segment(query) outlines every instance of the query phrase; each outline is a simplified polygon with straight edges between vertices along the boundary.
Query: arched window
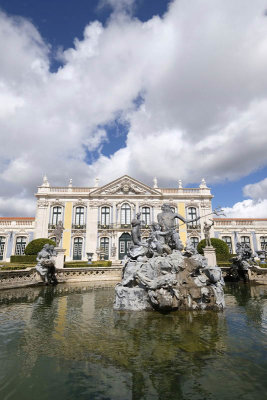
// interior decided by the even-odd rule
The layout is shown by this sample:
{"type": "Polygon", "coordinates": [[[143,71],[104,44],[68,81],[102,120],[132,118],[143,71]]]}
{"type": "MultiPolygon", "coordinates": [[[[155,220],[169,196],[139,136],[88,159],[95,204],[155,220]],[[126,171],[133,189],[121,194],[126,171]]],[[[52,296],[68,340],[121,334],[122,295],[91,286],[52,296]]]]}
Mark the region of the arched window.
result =
{"type": "Polygon", "coordinates": [[[104,260],[108,260],[109,258],[109,238],[105,237],[104,237],[100,239],[100,255],[104,260]]]}
{"type": "Polygon", "coordinates": [[[267,250],[267,237],[265,236],[261,236],[260,238],[260,242],[261,250],[267,250]]]}
{"type": "MultiPolygon", "coordinates": [[[[193,220],[197,218],[197,209],[194,207],[188,207],[187,210],[187,217],[189,220],[193,220]]],[[[191,222],[187,224],[187,227],[190,228],[195,228],[197,225],[197,221],[193,221],[195,222],[191,222]]]]}
{"type": "Polygon", "coordinates": [[[241,236],[241,244],[246,244],[250,245],[250,237],[248,236],[241,236]]]}
{"type": "Polygon", "coordinates": [[[79,237],[75,237],[77,238],[74,238],[73,247],[73,260],[81,260],[82,258],[82,253],[83,239],[79,237]]]}
{"type": "Polygon", "coordinates": [[[24,255],[24,252],[26,245],[27,238],[23,236],[18,236],[16,239],[15,255],[24,255]]]}
{"type": "Polygon", "coordinates": [[[197,248],[199,242],[199,238],[197,237],[191,237],[190,239],[192,244],[195,249],[197,248]]]}
{"type": "Polygon", "coordinates": [[[232,252],[232,240],[230,236],[222,236],[222,240],[226,242],[225,243],[228,245],[229,251],[231,254],[232,252]]]}
{"type": "Polygon", "coordinates": [[[5,247],[5,238],[4,236],[0,236],[0,260],[3,260],[5,247]]]}
{"type": "Polygon", "coordinates": [[[110,223],[110,207],[106,207],[106,206],[101,208],[101,225],[106,226],[108,226],[110,223]]]}
{"type": "Polygon", "coordinates": [[[54,206],[56,207],[53,207],[52,212],[52,219],[51,224],[53,225],[57,225],[59,221],[62,221],[62,207],[58,206],[54,206]]]}
{"type": "Polygon", "coordinates": [[[121,224],[123,225],[127,225],[131,223],[131,209],[129,205],[130,204],[124,203],[121,208],[121,224]]]}
{"type": "Polygon", "coordinates": [[[146,223],[144,224],[149,225],[151,220],[150,207],[142,207],[142,220],[146,223]]]}
{"type": "Polygon", "coordinates": [[[78,226],[83,226],[84,224],[84,207],[76,207],[75,210],[75,225],[78,226]]]}

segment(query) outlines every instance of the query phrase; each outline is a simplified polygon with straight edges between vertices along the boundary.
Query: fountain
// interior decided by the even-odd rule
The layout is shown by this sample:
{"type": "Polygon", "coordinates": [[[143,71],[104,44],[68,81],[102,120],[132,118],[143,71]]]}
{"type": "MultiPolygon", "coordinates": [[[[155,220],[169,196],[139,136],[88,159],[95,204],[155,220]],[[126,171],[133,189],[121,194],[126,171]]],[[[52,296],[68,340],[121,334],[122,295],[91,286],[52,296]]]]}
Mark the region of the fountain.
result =
{"type": "Polygon", "coordinates": [[[214,310],[218,311],[224,309],[224,295],[223,290],[224,282],[220,268],[216,266],[209,267],[206,258],[198,253],[188,239],[185,249],[175,228],[175,218],[181,219],[184,223],[197,221],[199,217],[194,220],[187,221],[180,214],[174,213],[168,204],[163,204],[161,213],[157,216],[158,222],[152,222],[150,236],[147,241],[141,241],[141,227],[140,212],[132,222],[132,239],[133,245],[129,248],[128,255],[124,263],[122,281],[115,287],[114,310],[155,310],[165,312],[177,310],[214,310]]]}

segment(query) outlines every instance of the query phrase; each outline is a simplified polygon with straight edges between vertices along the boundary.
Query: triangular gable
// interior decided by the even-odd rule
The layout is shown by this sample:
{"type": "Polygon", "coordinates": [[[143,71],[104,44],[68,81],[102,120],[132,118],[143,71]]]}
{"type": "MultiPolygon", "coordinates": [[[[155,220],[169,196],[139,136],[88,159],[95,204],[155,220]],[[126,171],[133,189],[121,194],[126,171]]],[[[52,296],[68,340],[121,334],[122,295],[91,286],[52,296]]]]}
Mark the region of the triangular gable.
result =
{"type": "Polygon", "coordinates": [[[127,175],[125,175],[101,187],[96,189],[90,193],[90,196],[95,196],[121,195],[125,196],[126,195],[156,195],[158,196],[162,194],[158,191],[135,179],[127,175]]]}

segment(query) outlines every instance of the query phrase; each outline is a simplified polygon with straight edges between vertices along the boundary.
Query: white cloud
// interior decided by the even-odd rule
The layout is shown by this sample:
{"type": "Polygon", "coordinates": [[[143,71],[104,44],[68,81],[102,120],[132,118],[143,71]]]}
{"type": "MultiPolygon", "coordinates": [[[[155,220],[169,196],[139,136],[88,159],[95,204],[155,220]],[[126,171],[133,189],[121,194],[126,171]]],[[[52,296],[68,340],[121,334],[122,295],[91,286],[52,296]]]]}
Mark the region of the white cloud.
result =
{"type": "MultiPolygon", "coordinates": [[[[254,184],[249,184],[244,187],[243,190],[244,195],[250,197],[254,199],[259,199],[259,200],[263,199],[267,199],[267,178],[264,179],[254,184]]],[[[266,210],[266,215],[267,213],[267,208],[266,210]]]]}
{"type": "MultiPolygon", "coordinates": [[[[267,19],[264,15],[266,0],[224,0],[175,0],[163,18],[155,17],[143,23],[124,12],[135,3],[131,0],[108,1],[116,10],[104,28],[100,22],[92,22],[85,27],[83,40],[74,39],[74,47],[61,53],[63,65],[55,74],[49,71],[50,47],[43,40],[35,27],[28,21],[0,14],[0,50],[2,56],[0,67],[0,129],[1,135],[0,160],[0,184],[3,192],[13,199],[18,198],[24,189],[24,198],[32,199],[32,194],[45,172],[52,184],[65,185],[71,176],[75,185],[91,185],[95,176],[100,176],[102,184],[125,173],[150,183],[153,176],[157,176],[160,184],[175,183],[179,177],[186,182],[199,181],[204,175],[208,182],[239,178],[266,164],[267,134],[267,19]],[[100,150],[107,137],[103,127],[119,116],[129,127],[126,146],[108,158],[101,155],[90,167],[85,162],[87,151],[100,150]],[[143,101],[141,107],[136,106],[135,99],[142,94],[143,101]]],[[[4,214],[6,210],[0,202],[0,213],[4,214]]],[[[11,201],[9,210],[18,211],[11,201]]],[[[253,190],[248,188],[244,191],[248,193],[253,190]]]]}
{"type": "Polygon", "coordinates": [[[228,207],[224,208],[224,212],[227,217],[232,218],[266,218],[267,216],[267,199],[261,200],[256,200],[248,199],[241,202],[237,202],[234,206],[230,208],[228,207]]]}

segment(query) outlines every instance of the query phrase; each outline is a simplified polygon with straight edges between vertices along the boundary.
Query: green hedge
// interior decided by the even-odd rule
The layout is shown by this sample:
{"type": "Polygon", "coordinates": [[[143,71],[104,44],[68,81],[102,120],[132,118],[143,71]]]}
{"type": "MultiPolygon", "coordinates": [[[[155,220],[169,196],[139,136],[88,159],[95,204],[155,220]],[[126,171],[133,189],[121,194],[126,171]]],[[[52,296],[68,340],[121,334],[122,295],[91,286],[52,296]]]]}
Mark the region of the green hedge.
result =
{"type": "Polygon", "coordinates": [[[14,255],[10,257],[10,262],[13,263],[21,263],[25,264],[32,263],[37,263],[36,259],[36,255],[14,255]]]}
{"type": "Polygon", "coordinates": [[[93,261],[92,264],[88,264],[88,263],[84,261],[76,262],[75,261],[71,262],[67,262],[64,264],[64,268],[76,268],[93,267],[109,267],[113,264],[112,263],[111,261],[106,261],[102,260],[104,261],[93,261]]]}
{"type": "Polygon", "coordinates": [[[217,262],[218,266],[221,267],[230,267],[232,264],[230,262],[224,261],[221,261],[217,262]]]}
{"type": "MultiPolygon", "coordinates": [[[[222,261],[228,261],[230,257],[229,249],[228,246],[223,240],[215,238],[211,238],[211,243],[212,245],[215,249],[217,262],[222,261]]],[[[201,254],[203,254],[203,248],[206,247],[206,243],[205,239],[204,239],[200,241],[197,247],[197,251],[201,254]]]]}
{"type": "Polygon", "coordinates": [[[32,267],[28,265],[5,265],[0,268],[0,271],[5,270],[22,270],[32,267]]]}
{"type": "Polygon", "coordinates": [[[25,255],[37,255],[42,249],[45,244],[49,244],[55,246],[56,246],[56,244],[53,240],[46,238],[38,238],[40,239],[31,240],[33,241],[29,242],[25,249],[25,255]]]}

